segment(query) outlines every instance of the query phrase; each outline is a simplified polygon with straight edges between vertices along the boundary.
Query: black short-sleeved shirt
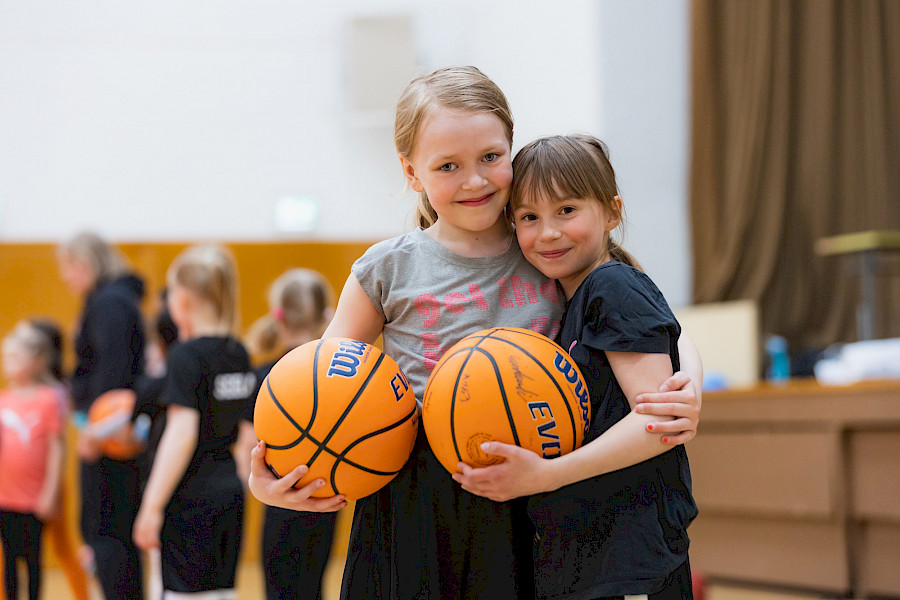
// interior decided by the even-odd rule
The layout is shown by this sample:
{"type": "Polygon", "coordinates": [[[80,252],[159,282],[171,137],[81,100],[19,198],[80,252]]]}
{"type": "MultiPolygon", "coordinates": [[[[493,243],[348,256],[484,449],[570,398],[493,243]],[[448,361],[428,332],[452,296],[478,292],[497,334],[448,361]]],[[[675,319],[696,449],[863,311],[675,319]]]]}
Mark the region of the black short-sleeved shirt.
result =
{"type": "MultiPolygon", "coordinates": [[[[531,497],[528,511],[537,529],[535,555],[537,598],[569,599],[653,593],[660,590],[667,575],[687,560],[688,544],[687,527],[698,512],[691,493],[691,479],[687,456],[683,445],[634,466],[531,497]]],[[[660,291],[644,273],[618,262],[608,262],[595,269],[570,298],[557,341],[570,352],[586,380],[591,396],[592,420],[585,444],[593,440],[630,412],[630,405],[611,369],[604,351],[669,354],[674,370],[680,369],[677,345],[680,328],[660,291]]]]}
{"type": "Polygon", "coordinates": [[[200,492],[212,493],[221,478],[235,473],[236,469],[230,447],[236,441],[239,421],[243,418],[256,388],[256,377],[251,368],[248,354],[240,341],[231,337],[201,337],[174,346],[170,352],[167,363],[167,374],[161,401],[167,405],[177,404],[198,410],[200,414],[198,444],[187,470],[175,493],[175,499],[184,494],[192,498],[200,492]]]}

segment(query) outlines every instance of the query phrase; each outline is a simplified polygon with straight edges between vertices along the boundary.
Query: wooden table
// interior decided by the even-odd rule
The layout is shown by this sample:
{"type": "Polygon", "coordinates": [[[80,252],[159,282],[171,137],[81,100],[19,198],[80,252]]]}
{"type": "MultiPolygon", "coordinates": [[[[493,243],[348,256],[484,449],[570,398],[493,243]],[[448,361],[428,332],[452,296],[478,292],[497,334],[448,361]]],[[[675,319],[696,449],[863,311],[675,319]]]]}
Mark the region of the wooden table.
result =
{"type": "Polygon", "coordinates": [[[764,385],[746,389],[705,394],[699,435],[687,445],[700,515],[690,528],[692,568],[713,580],[795,589],[834,596],[867,597],[900,597],[900,382],[867,382],[847,387],[823,387],[812,381],[793,381],[782,386],[764,385]]]}

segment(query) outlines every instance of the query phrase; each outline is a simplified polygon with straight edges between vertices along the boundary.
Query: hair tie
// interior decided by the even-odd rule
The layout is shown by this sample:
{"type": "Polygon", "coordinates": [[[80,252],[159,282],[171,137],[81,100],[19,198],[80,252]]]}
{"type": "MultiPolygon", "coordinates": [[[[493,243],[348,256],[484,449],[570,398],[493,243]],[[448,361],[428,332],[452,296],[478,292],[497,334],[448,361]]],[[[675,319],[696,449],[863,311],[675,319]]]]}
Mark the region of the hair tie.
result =
{"type": "Polygon", "coordinates": [[[279,307],[272,310],[272,315],[276,320],[280,322],[283,321],[284,313],[284,312],[283,308],[279,307]]]}

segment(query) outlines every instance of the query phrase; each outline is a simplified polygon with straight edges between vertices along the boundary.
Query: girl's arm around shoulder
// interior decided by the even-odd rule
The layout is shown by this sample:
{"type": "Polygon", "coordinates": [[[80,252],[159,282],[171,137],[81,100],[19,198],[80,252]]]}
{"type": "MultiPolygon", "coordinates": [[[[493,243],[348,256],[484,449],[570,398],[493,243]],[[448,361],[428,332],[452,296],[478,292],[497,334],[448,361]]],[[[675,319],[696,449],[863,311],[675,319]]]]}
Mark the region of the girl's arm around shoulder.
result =
{"type": "Polygon", "coordinates": [[[662,443],[672,446],[682,444],[695,437],[698,428],[702,397],[703,369],[701,357],[692,340],[682,331],[678,341],[678,346],[681,363],[681,370],[663,383],[657,393],[643,393],[638,395],[635,411],[642,414],[673,417],[673,420],[659,422],[648,425],[649,430],[662,435],[662,443]]]}
{"type": "MultiPolygon", "coordinates": [[[[631,466],[672,449],[661,443],[657,435],[648,431],[648,426],[670,418],[639,414],[632,411],[595,440],[570,453],[554,459],[544,459],[531,451],[498,442],[487,442],[481,446],[486,453],[502,456],[505,461],[496,465],[476,470],[463,463],[459,464],[460,472],[453,476],[467,491],[499,501],[554,490],[569,484],[631,466]]],[[[671,362],[668,355],[607,351],[607,357],[619,383],[631,406],[635,406],[637,396],[649,388],[656,389],[672,374],[671,362]]]]}
{"type": "MultiPolygon", "coordinates": [[[[250,466],[249,487],[252,494],[264,504],[295,510],[321,512],[333,512],[347,505],[346,499],[340,495],[327,498],[314,498],[310,495],[326,483],[319,477],[298,490],[292,486],[309,471],[305,465],[301,465],[279,479],[267,468],[265,461],[266,442],[262,439],[253,449],[250,455],[250,466]]],[[[351,274],[344,286],[334,316],[322,338],[345,337],[374,344],[383,329],[385,320],[372,303],[355,276],[351,274]]]]}
{"type": "Polygon", "coordinates": [[[143,550],[160,547],[159,537],[164,517],[164,510],[189,465],[190,461],[197,446],[200,415],[198,410],[184,406],[173,404],[167,408],[165,429],[161,438],[133,530],[133,538],[136,545],[143,550]]]}

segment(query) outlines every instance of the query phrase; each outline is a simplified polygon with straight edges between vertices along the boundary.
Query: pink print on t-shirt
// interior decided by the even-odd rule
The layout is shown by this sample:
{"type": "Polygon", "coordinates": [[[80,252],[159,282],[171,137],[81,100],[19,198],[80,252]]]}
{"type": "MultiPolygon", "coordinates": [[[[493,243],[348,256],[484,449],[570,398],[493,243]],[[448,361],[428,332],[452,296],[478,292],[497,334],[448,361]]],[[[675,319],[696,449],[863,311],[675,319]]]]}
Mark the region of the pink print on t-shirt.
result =
{"type": "MultiPolygon", "coordinates": [[[[420,295],[414,301],[414,307],[423,318],[422,326],[427,330],[422,333],[424,362],[428,372],[432,371],[436,363],[449,347],[443,347],[437,331],[426,331],[438,326],[444,311],[452,315],[462,315],[468,310],[487,311],[491,309],[490,300],[498,302],[501,309],[514,309],[530,305],[545,303],[556,303],[560,302],[555,281],[545,281],[538,286],[517,276],[501,278],[497,283],[496,296],[482,292],[477,283],[468,284],[468,294],[457,291],[451,292],[440,298],[430,293],[420,295]]],[[[560,324],[558,320],[544,317],[530,319],[529,328],[552,339],[559,331],[560,324]]],[[[503,319],[498,320],[498,324],[513,323],[522,319],[503,319]]]]}

